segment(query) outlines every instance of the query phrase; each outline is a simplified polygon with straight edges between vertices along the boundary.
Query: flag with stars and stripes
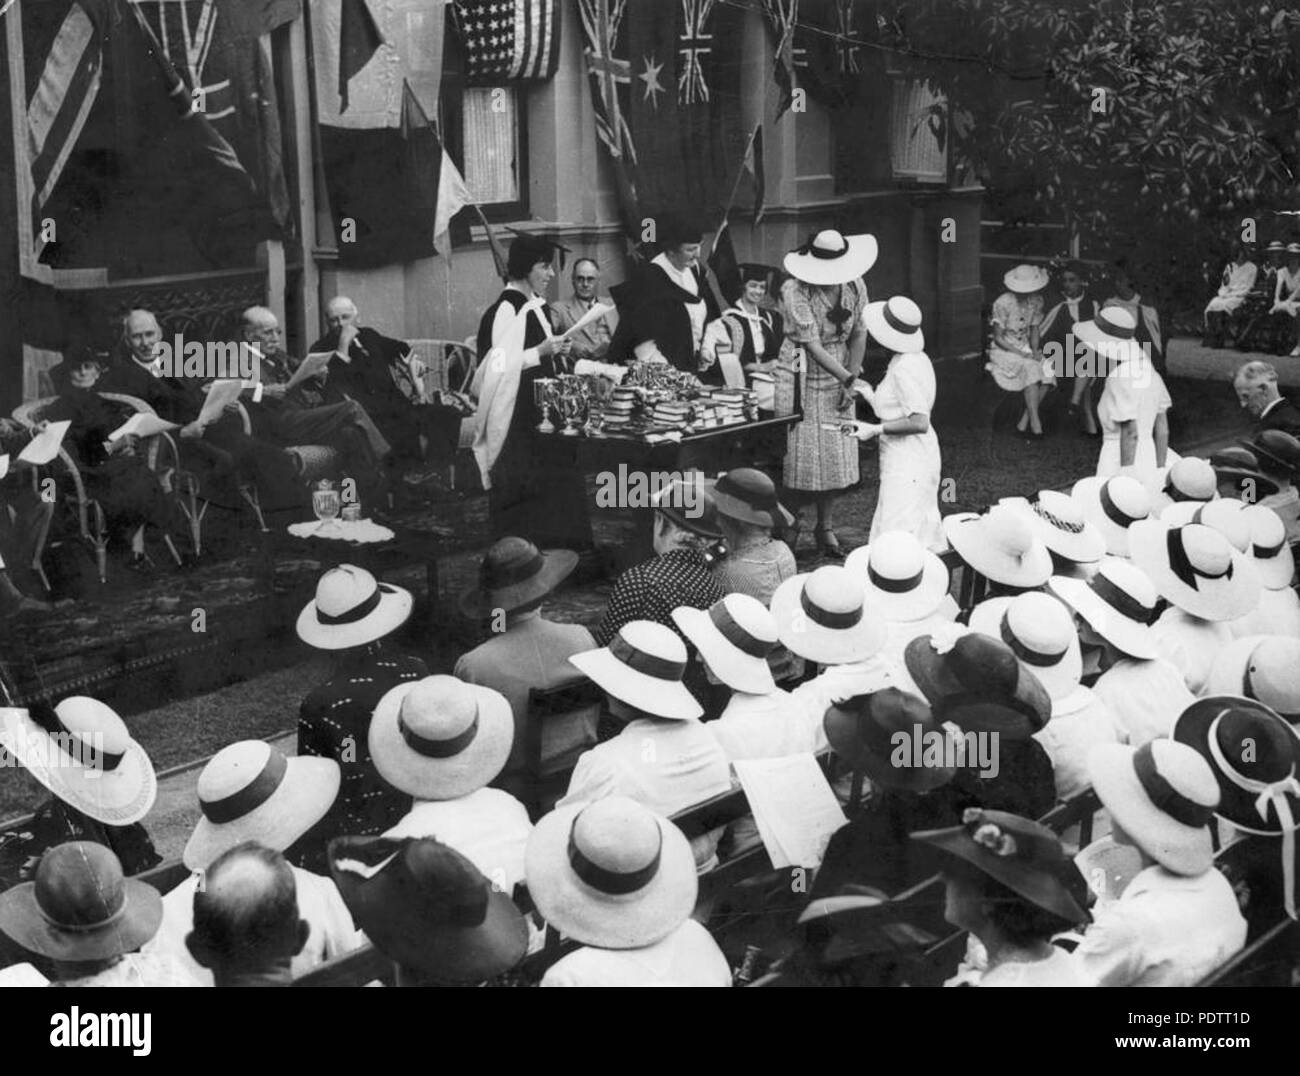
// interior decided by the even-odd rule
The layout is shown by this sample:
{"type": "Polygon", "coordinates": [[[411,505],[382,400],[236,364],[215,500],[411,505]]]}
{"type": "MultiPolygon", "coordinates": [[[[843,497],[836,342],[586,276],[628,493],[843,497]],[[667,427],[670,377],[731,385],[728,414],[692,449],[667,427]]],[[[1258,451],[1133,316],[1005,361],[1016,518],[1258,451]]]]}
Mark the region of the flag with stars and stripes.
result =
{"type": "Polygon", "coordinates": [[[558,66],[560,27],[559,0],[453,0],[453,23],[466,56],[465,70],[467,82],[472,85],[498,86],[508,82],[545,80],[553,77],[558,66]]]}

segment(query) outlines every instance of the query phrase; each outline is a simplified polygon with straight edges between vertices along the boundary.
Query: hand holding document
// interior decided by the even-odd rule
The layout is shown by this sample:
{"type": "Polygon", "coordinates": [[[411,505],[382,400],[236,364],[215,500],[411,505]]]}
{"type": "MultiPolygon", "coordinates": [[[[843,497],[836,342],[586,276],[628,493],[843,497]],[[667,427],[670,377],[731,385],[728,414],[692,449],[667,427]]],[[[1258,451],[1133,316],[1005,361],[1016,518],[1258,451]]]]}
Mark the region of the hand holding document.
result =
{"type": "Polygon", "coordinates": [[[299,365],[286,384],[286,391],[293,389],[303,381],[323,375],[334,356],[334,352],[309,353],[299,365]]]}
{"type": "Polygon", "coordinates": [[[200,426],[206,426],[219,419],[226,407],[237,400],[244,387],[243,380],[214,380],[208,389],[205,401],[195,423],[200,426]]]}
{"type": "Polygon", "coordinates": [[[130,435],[142,438],[150,437],[163,432],[168,432],[179,428],[178,424],[163,420],[156,415],[143,412],[136,412],[121,426],[108,435],[108,439],[110,443],[130,435]]]}
{"type": "Polygon", "coordinates": [[[830,837],[848,821],[815,757],[809,753],[777,758],[734,761],[733,766],[751,807],[757,828],[774,867],[778,869],[793,866],[815,869],[820,866],[830,837]]]}
{"type": "Polygon", "coordinates": [[[561,335],[560,339],[565,340],[570,339],[590,324],[614,310],[614,305],[596,303],[572,326],[561,335]]]}
{"type": "Polygon", "coordinates": [[[54,459],[71,424],[69,420],[51,423],[25,446],[18,456],[18,460],[37,466],[48,463],[54,459]]]}

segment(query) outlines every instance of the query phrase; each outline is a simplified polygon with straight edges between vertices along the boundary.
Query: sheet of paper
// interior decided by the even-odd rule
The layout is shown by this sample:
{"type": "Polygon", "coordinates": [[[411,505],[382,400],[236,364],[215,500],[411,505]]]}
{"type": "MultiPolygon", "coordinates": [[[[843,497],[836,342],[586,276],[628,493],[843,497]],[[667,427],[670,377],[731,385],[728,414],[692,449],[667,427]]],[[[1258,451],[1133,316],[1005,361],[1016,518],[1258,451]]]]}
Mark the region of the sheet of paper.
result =
{"type": "Polygon", "coordinates": [[[196,421],[201,425],[206,425],[219,419],[227,406],[235,402],[243,389],[243,382],[239,380],[215,380],[209,387],[205,401],[196,421]]]}
{"type": "Polygon", "coordinates": [[[334,355],[333,351],[326,353],[309,353],[294,372],[287,383],[286,388],[292,389],[302,382],[324,373],[334,355]]]}
{"type": "Polygon", "coordinates": [[[580,332],[589,324],[611,312],[615,308],[611,305],[598,303],[591,308],[572,326],[562,334],[562,339],[568,339],[580,332]]]}
{"type": "Polygon", "coordinates": [[[735,761],[733,765],[753,812],[755,822],[774,867],[798,866],[813,869],[819,867],[831,836],[847,822],[846,817],[814,756],[808,753],[778,758],[735,761]]]}
{"type": "Polygon", "coordinates": [[[70,420],[50,423],[45,430],[32,439],[23,449],[19,455],[18,459],[37,466],[45,464],[54,459],[70,426],[70,420]]]}
{"type": "Polygon", "coordinates": [[[150,437],[162,432],[168,432],[179,428],[177,424],[163,420],[157,416],[142,412],[136,412],[123,425],[109,434],[108,441],[113,442],[129,435],[134,435],[140,437],[150,437]]]}
{"type": "Polygon", "coordinates": [[[734,351],[718,349],[717,354],[720,369],[726,386],[730,388],[745,389],[747,386],[744,372],[738,356],[734,351]]]}

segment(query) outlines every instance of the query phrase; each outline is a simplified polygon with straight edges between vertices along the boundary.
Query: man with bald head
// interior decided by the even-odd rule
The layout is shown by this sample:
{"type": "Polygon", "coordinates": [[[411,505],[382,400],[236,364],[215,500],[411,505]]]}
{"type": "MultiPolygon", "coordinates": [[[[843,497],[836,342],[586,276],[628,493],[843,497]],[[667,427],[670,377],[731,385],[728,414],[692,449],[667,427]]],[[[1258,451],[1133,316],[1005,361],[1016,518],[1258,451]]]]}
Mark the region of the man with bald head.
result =
{"type": "Polygon", "coordinates": [[[142,309],[133,309],[123,316],[121,346],[113,362],[103,376],[100,385],[101,390],[131,395],[144,401],[163,419],[184,425],[195,417],[202,404],[202,398],[194,384],[173,376],[161,376],[157,350],[162,338],[160,326],[152,312],[142,309]]]}
{"type": "Polygon", "coordinates": [[[1234,388],[1240,404],[1255,421],[1255,432],[1271,429],[1276,429],[1300,438],[1300,410],[1279,392],[1277,371],[1271,364],[1261,361],[1251,361],[1239,368],[1234,379],[1234,388]]]}
{"type": "Polygon", "coordinates": [[[186,946],[195,961],[212,972],[216,987],[275,987],[292,985],[292,959],[305,947],[310,931],[309,924],[299,917],[294,873],[282,854],[250,841],[227,850],[207,869],[203,884],[193,896],[193,928],[186,938],[186,946]]]}

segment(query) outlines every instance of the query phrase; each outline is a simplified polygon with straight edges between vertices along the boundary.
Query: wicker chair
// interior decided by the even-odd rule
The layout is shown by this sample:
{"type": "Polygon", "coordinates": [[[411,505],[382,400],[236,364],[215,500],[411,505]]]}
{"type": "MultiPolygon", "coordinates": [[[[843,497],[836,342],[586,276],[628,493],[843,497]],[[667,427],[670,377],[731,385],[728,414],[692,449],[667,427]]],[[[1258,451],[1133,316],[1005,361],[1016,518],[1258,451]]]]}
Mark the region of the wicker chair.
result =
{"type": "MultiPolygon", "coordinates": [[[[426,402],[439,403],[455,407],[464,413],[459,430],[457,451],[472,448],[476,428],[474,412],[475,403],[471,391],[478,368],[478,358],[475,338],[471,336],[462,341],[443,339],[421,339],[409,341],[411,349],[410,358],[419,361],[424,369],[422,381],[423,398],[426,402]]],[[[455,466],[453,462],[449,485],[455,489],[455,466]]]]}
{"type": "MultiPolygon", "coordinates": [[[[107,528],[102,506],[87,495],[85,484],[71,455],[61,446],[56,457],[63,465],[71,479],[76,499],[79,532],[93,547],[101,583],[107,580],[107,528]]],[[[158,476],[165,492],[170,494],[178,491],[184,483],[177,446],[168,432],[162,432],[145,439],[145,458],[148,469],[158,476]],[[164,447],[170,454],[172,466],[161,471],[159,467],[164,447]]],[[[60,398],[54,396],[39,399],[19,406],[12,413],[13,419],[29,429],[34,429],[45,420],[46,411],[60,398]]],[[[130,395],[104,392],[99,394],[102,398],[129,406],[136,413],[155,415],[154,410],[144,401],[130,395]]],[[[178,565],[182,562],[169,535],[164,534],[164,541],[170,553],[178,565]]],[[[37,485],[41,468],[32,468],[33,488],[37,485]]],[[[38,545],[37,555],[38,562],[44,545],[43,539],[38,545]]],[[[44,578],[40,563],[31,566],[44,578]]]]}

